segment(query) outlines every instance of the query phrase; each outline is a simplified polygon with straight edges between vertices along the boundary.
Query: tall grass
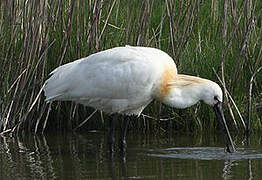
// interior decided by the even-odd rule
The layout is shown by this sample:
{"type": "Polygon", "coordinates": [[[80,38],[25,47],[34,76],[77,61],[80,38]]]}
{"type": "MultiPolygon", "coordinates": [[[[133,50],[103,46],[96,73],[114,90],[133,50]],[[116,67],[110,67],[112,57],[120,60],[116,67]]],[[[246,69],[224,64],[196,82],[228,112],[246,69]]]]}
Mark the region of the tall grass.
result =
{"type": "MultiPolygon", "coordinates": [[[[167,0],[163,1],[149,0],[99,0],[61,0],[53,1],[49,0],[35,1],[9,0],[11,1],[0,1],[0,132],[10,130],[18,132],[42,132],[46,129],[74,129],[92,113],[93,109],[67,102],[56,102],[46,105],[41,89],[48,75],[55,67],[105,49],[126,44],[156,47],[165,51],[173,58],[181,73],[191,74],[211,79],[218,82],[220,77],[225,93],[225,105],[227,118],[231,123],[231,128],[242,130],[244,125],[239,116],[232,100],[233,99],[245,121],[251,118],[251,130],[262,130],[261,113],[262,73],[257,73],[252,82],[252,94],[249,93],[250,79],[262,64],[261,60],[262,52],[262,25],[261,20],[262,2],[255,0],[243,1],[227,0],[221,1],[217,0],[207,1],[194,0],[190,1],[179,1],[167,0]],[[247,102],[251,102],[249,108],[247,102]]],[[[168,129],[183,131],[198,131],[216,128],[212,109],[203,104],[199,104],[186,110],[175,110],[154,102],[143,112],[151,117],[143,115],[137,120],[132,121],[132,125],[140,129],[158,132],[168,129]]],[[[108,116],[98,111],[85,125],[89,128],[103,128],[108,116]]]]}

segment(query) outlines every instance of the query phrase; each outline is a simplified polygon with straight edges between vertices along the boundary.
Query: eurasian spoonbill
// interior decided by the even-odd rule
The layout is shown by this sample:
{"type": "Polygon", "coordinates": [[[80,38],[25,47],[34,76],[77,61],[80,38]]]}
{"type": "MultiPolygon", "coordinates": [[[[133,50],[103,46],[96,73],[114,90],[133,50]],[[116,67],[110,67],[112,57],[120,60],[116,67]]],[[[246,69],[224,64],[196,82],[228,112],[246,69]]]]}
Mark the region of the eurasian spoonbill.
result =
{"type": "MultiPolygon", "coordinates": [[[[218,84],[207,79],[187,75],[177,74],[177,70],[176,65],[171,57],[166,53],[158,49],[147,47],[140,47],[127,46],[123,47],[118,47],[102,51],[61,66],[51,72],[51,77],[46,81],[44,89],[45,95],[48,102],[56,100],[67,101],[73,101],[114,115],[110,122],[110,127],[108,141],[110,150],[113,151],[114,141],[114,124],[119,114],[139,116],[145,107],[154,99],[158,100],[169,106],[177,108],[186,108],[193,105],[202,100],[205,103],[213,107],[217,117],[224,126],[228,139],[233,151],[235,150],[224,116],[222,108],[223,93],[218,84]]],[[[124,118],[120,135],[120,148],[125,150],[126,144],[125,137],[128,124],[128,119],[124,118]]]]}

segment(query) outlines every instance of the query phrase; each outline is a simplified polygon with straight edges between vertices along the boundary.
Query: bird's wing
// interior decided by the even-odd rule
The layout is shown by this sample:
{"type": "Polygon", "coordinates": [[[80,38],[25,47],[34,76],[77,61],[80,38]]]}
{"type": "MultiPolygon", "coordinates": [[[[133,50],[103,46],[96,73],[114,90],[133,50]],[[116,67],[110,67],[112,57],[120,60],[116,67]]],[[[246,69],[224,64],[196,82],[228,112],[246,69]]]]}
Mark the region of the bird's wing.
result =
{"type": "Polygon", "coordinates": [[[124,47],[118,47],[94,54],[87,57],[59,67],[52,72],[52,76],[47,80],[47,84],[45,88],[46,101],[59,100],[71,100],[80,102],[84,104],[97,107],[102,104],[118,103],[118,101],[129,104],[144,104],[151,100],[151,96],[156,82],[161,75],[161,64],[166,61],[167,57],[171,59],[168,55],[161,51],[152,48],[124,47]]]}
{"type": "Polygon", "coordinates": [[[60,97],[57,99],[69,98],[83,98],[90,97],[121,98],[126,97],[128,91],[130,94],[135,93],[142,87],[146,86],[151,83],[159,75],[161,67],[161,61],[168,59],[165,57],[160,57],[165,55],[171,59],[168,55],[161,51],[153,48],[137,47],[132,47],[128,46],[126,47],[119,47],[100,52],[64,65],[57,68],[51,73],[51,77],[47,80],[47,84],[45,88],[45,94],[48,100],[56,99],[56,97],[60,97]]]}

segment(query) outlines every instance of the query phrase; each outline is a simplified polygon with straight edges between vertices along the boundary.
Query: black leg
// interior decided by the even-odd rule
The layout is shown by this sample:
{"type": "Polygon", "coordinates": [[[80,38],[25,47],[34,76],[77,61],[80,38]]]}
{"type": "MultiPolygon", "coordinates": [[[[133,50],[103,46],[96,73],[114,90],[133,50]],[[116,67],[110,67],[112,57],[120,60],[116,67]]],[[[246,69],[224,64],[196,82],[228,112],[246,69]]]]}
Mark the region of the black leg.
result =
{"type": "Polygon", "coordinates": [[[122,122],[120,130],[120,136],[119,143],[119,147],[122,152],[125,152],[127,144],[126,146],[126,135],[127,131],[130,118],[130,117],[125,116],[122,120],[122,122]]]}
{"type": "Polygon", "coordinates": [[[109,120],[109,129],[110,127],[109,131],[108,138],[109,151],[112,153],[114,150],[115,136],[114,138],[115,130],[115,120],[116,122],[118,118],[118,114],[116,112],[113,116],[113,118],[109,120]]]}

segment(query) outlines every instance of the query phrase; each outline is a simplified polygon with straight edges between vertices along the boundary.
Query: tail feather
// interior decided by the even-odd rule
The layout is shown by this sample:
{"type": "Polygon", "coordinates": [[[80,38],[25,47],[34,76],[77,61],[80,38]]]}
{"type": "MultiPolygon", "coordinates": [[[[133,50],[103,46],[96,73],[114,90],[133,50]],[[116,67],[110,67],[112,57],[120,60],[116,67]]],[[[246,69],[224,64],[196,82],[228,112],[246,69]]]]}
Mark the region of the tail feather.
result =
{"type": "Polygon", "coordinates": [[[65,100],[66,94],[68,91],[70,87],[68,81],[69,80],[75,65],[76,61],[75,62],[69,63],[59,67],[54,70],[50,73],[51,77],[45,82],[44,92],[46,97],[45,101],[49,101],[48,102],[56,100],[65,100]]]}
{"type": "Polygon", "coordinates": [[[59,99],[59,97],[63,95],[64,94],[57,94],[59,95],[52,96],[48,96],[47,98],[47,95],[45,101],[48,102],[49,102],[59,99]]]}

